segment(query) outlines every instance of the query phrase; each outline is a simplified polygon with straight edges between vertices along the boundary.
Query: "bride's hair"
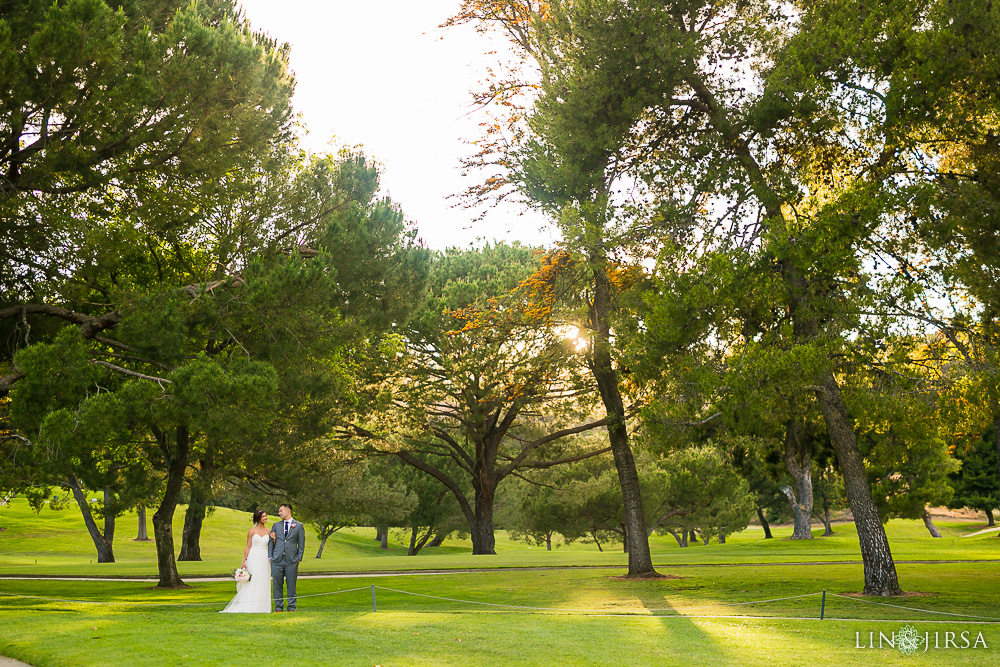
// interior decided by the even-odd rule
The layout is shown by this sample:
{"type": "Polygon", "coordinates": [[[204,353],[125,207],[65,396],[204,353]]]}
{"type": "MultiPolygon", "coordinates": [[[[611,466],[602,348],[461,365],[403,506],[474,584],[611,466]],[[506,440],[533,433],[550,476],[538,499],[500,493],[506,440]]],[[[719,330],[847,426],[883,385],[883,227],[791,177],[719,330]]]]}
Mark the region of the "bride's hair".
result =
{"type": "Polygon", "coordinates": [[[259,523],[263,515],[264,517],[265,511],[263,510],[258,510],[254,512],[252,520],[255,525],[259,523]]]}

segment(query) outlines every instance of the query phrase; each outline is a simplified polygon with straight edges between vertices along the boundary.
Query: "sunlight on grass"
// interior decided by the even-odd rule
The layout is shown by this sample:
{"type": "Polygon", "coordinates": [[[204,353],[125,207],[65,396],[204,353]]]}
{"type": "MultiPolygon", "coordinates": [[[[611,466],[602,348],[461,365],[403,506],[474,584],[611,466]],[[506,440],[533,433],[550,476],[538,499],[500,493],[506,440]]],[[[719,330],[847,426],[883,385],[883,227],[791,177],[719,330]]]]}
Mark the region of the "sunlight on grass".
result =
{"type": "MultiPolygon", "coordinates": [[[[549,552],[514,542],[502,531],[497,536],[498,556],[470,556],[468,542],[451,540],[414,558],[397,545],[387,552],[379,550],[371,528],[344,529],[330,539],[323,560],[309,557],[317,541],[308,542],[302,573],[338,571],[363,573],[351,578],[299,578],[299,610],[294,614],[236,616],[217,613],[233,595],[232,581],[211,582],[192,577],[227,573],[241,554],[248,522],[244,513],[219,508],[205,523],[202,545],[203,562],[178,564],[191,589],[158,591],[149,580],[129,581],[123,578],[156,575],[154,545],[127,540],[129,516],[120,521],[115,564],[91,564],[93,547],[75,511],[32,513],[20,499],[0,512],[0,574],[112,575],[123,579],[96,581],[2,580],[0,593],[100,602],[96,604],[0,596],[0,652],[41,667],[166,664],[229,665],[255,637],[288,634],[296,639],[281,660],[306,665],[549,665],[762,665],[903,663],[898,652],[873,650],[862,655],[853,647],[856,628],[891,631],[904,621],[926,629],[935,618],[962,627],[962,617],[923,614],[920,610],[995,617],[1000,584],[993,575],[1000,543],[992,534],[962,539],[980,527],[971,522],[938,523],[944,539],[932,540],[918,522],[892,521],[887,527],[905,597],[884,601],[907,609],[869,605],[855,597],[864,579],[854,527],[839,524],[836,536],[795,542],[786,539],[790,528],[775,528],[776,539],[764,541],[758,529],[732,536],[727,543],[679,548],[672,538],[651,538],[656,567],[671,578],[641,581],[622,580],[627,556],[617,551],[598,552],[594,545],[572,544],[549,552]],[[782,620],[819,617],[821,590],[828,590],[826,616],[849,621],[782,620]],[[392,571],[447,570],[418,577],[392,571]],[[904,560],[992,561],[908,564],[904,560]],[[376,587],[378,612],[372,612],[371,585],[376,587]],[[379,571],[387,576],[364,576],[363,571],[379,571]]],[[[985,627],[991,651],[961,654],[962,664],[994,665],[992,646],[1000,646],[1000,624],[985,627]]],[[[920,664],[954,664],[941,652],[920,657],[920,664]]]]}
{"type": "Polygon", "coordinates": [[[700,620],[694,622],[697,628],[715,643],[732,664],[745,663],[750,656],[772,655],[777,656],[783,654],[792,644],[805,655],[814,654],[822,648],[821,643],[808,638],[809,627],[804,625],[796,628],[778,630],[775,626],[757,621],[742,620],[738,621],[700,620]]]}

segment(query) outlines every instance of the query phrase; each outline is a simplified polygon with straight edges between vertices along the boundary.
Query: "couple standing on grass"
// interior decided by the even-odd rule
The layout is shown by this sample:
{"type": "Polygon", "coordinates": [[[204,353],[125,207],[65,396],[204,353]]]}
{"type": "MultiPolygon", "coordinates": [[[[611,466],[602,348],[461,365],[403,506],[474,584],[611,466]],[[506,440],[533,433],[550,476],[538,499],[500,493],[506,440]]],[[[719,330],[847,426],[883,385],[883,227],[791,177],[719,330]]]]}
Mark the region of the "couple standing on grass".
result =
{"type": "Polygon", "coordinates": [[[282,520],[274,523],[269,531],[266,527],[267,514],[260,509],[253,514],[254,527],[248,532],[246,547],[241,567],[245,567],[251,576],[249,581],[237,583],[237,594],[221,613],[270,613],[272,609],[271,582],[273,586],[274,612],[284,612],[284,585],[287,580],[288,611],[296,611],[296,584],[298,565],[304,555],[305,533],[304,526],[292,518],[292,507],[288,504],[281,504],[278,513],[282,520]]]}

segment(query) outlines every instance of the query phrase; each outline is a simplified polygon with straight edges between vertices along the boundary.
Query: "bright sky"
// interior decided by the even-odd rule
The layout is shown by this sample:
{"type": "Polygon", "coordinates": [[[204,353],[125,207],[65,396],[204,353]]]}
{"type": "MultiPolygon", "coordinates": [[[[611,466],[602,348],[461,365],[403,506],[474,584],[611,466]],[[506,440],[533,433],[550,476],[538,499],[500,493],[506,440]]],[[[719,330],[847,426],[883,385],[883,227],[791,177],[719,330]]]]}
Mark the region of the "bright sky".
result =
{"type": "Polygon", "coordinates": [[[342,146],[362,145],[367,155],[383,166],[382,184],[385,192],[401,205],[408,219],[416,223],[421,237],[431,248],[465,245],[479,238],[517,240],[528,243],[549,245],[556,239],[539,214],[511,206],[490,210],[482,222],[471,222],[478,212],[452,207],[455,201],[446,197],[464,191],[472,181],[462,177],[459,159],[473,150],[466,142],[477,139],[483,113],[474,111],[469,92],[486,72],[490,43],[467,26],[444,30],[437,27],[459,9],[458,0],[240,0],[253,27],[291,45],[291,65],[298,81],[293,104],[310,131],[304,145],[310,151],[327,151],[342,146]]]}

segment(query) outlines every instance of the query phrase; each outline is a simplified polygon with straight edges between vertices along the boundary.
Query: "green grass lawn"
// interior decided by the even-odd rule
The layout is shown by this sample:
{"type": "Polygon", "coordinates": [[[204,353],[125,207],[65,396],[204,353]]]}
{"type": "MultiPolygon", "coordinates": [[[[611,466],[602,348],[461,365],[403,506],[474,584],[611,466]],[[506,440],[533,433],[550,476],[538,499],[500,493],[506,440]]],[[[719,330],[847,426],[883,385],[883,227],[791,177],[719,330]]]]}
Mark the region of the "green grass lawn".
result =
{"type": "MultiPolygon", "coordinates": [[[[43,575],[132,577],[157,575],[153,542],[133,542],[137,526],[134,514],[119,519],[115,543],[116,563],[97,564],[95,550],[75,505],[59,512],[47,510],[35,515],[23,499],[14,499],[10,505],[0,509],[0,575],[43,575]]],[[[417,557],[405,557],[406,547],[390,541],[390,550],[378,550],[372,528],[344,529],[329,539],[321,560],[314,557],[319,543],[311,531],[307,535],[306,557],[301,568],[302,573],[380,570],[457,569],[473,567],[602,566],[624,566],[628,560],[619,543],[606,545],[601,553],[594,544],[563,545],[550,551],[510,540],[503,530],[497,533],[497,556],[471,556],[471,542],[451,539],[439,548],[425,548],[417,557]]],[[[671,536],[651,536],[654,564],[667,573],[671,566],[728,563],[732,564],[861,560],[854,524],[836,525],[834,537],[819,537],[823,530],[816,528],[817,540],[790,541],[791,527],[773,527],[774,539],[764,541],[761,529],[753,527],[729,538],[726,544],[693,545],[682,549],[671,536]]],[[[973,537],[960,537],[986,527],[982,522],[937,522],[943,538],[932,539],[920,521],[893,520],[887,525],[891,546],[896,560],[1000,560],[1000,542],[995,532],[973,537]]],[[[205,522],[201,544],[203,561],[177,563],[183,577],[222,575],[239,565],[250,523],[248,514],[219,507],[205,522]]],[[[175,545],[179,549],[184,507],[180,507],[175,517],[175,545]]]]}
{"type": "MultiPolygon", "coordinates": [[[[435,575],[301,580],[299,610],[294,615],[234,616],[217,614],[233,592],[231,583],[199,582],[186,591],[154,591],[142,582],[2,581],[3,593],[98,601],[102,604],[0,597],[0,652],[39,666],[215,664],[389,665],[548,664],[600,665],[747,664],[791,665],[875,662],[879,664],[996,664],[1000,624],[976,624],[843,598],[827,598],[827,620],[819,621],[819,596],[741,606],[731,604],[814,591],[821,585],[841,594],[855,590],[861,567],[852,564],[754,568],[690,567],[674,580],[625,582],[601,570],[531,570],[515,573],[492,571],[435,575]],[[857,649],[858,636],[865,647],[870,632],[892,634],[908,623],[923,633],[968,632],[973,642],[981,631],[988,648],[936,650],[908,658],[893,648],[857,649]],[[370,588],[378,585],[378,612],[372,612],[370,588]],[[709,618],[752,614],[763,618],[709,618]],[[470,602],[510,605],[490,608],[470,602]],[[418,597],[386,589],[432,596],[418,597]]],[[[996,615],[997,577],[984,577],[981,565],[899,565],[901,578],[922,595],[887,601],[907,607],[973,615],[996,615]]]]}
{"type": "MultiPolygon", "coordinates": [[[[412,558],[398,545],[387,552],[378,550],[372,529],[345,530],[331,538],[322,559],[313,558],[317,541],[310,536],[303,572],[600,565],[611,568],[464,572],[423,575],[299,580],[299,610],[294,614],[218,615],[234,592],[232,582],[197,581],[196,575],[221,574],[238,564],[250,519],[243,513],[220,509],[206,521],[202,545],[204,562],[178,564],[193,588],[158,592],[148,582],[0,580],[0,653],[37,666],[220,664],[384,665],[555,664],[589,665],[874,664],[995,665],[1000,651],[1000,624],[976,624],[966,616],[1000,618],[1000,542],[995,533],[960,538],[983,527],[975,523],[938,523],[944,538],[932,540],[919,522],[892,521],[887,528],[896,560],[991,560],[995,563],[897,564],[906,597],[879,601],[911,609],[875,605],[854,596],[864,581],[859,556],[854,526],[838,525],[836,536],[804,542],[787,540],[790,529],[775,529],[777,539],[764,541],[760,529],[750,529],[720,545],[678,547],[672,538],[652,538],[657,569],[676,578],[636,582],[619,580],[626,557],[613,544],[602,554],[592,545],[567,545],[550,552],[498,537],[497,557],[471,557],[468,542],[455,541],[412,558]],[[908,623],[943,646],[946,632],[967,633],[973,643],[981,632],[988,648],[934,649],[908,657],[887,645],[877,649],[879,633],[890,636],[908,623]],[[818,618],[822,589],[829,591],[824,620],[818,618]],[[378,612],[372,612],[371,586],[377,586],[378,612]],[[877,648],[856,648],[856,641],[867,647],[871,635],[877,648]],[[710,567],[722,563],[745,564],[741,567],[710,567]],[[807,595],[773,602],[748,602],[807,595]],[[780,565],[809,560],[810,565],[780,565]]],[[[75,508],[36,515],[17,499],[0,513],[0,575],[90,575],[122,577],[156,575],[152,543],[134,543],[135,517],[126,517],[119,523],[115,564],[90,564],[94,550],[75,508]]]]}

